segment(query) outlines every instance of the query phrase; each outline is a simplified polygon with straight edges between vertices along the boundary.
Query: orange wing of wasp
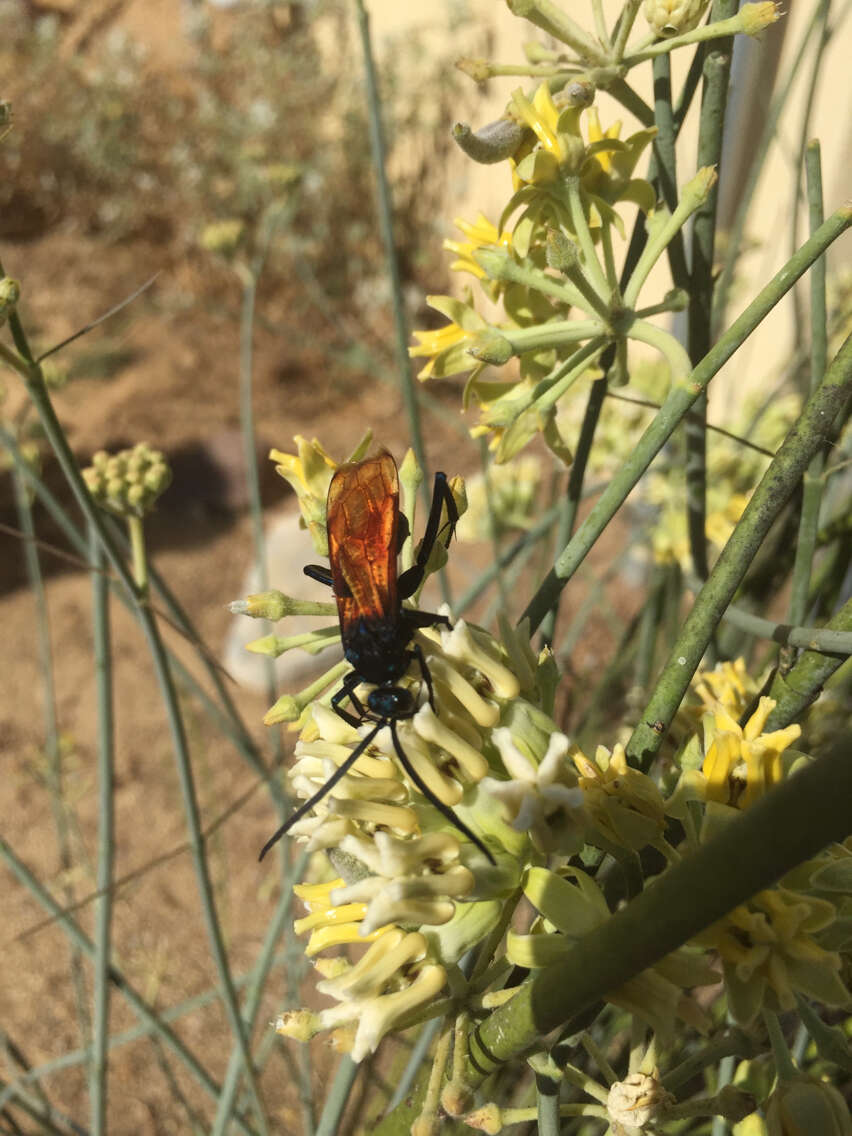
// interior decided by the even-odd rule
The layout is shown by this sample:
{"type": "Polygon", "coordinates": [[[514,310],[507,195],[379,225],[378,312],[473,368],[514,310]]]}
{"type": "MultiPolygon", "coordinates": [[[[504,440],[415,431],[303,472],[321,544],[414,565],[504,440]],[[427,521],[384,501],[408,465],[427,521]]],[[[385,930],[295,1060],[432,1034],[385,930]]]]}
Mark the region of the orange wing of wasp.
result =
{"type": "Polygon", "coordinates": [[[327,505],[327,527],[332,580],[344,643],[359,618],[373,621],[397,618],[397,566],[399,511],[399,485],[396,463],[386,450],[372,457],[341,466],[334,474],[329,489],[327,505]]]}

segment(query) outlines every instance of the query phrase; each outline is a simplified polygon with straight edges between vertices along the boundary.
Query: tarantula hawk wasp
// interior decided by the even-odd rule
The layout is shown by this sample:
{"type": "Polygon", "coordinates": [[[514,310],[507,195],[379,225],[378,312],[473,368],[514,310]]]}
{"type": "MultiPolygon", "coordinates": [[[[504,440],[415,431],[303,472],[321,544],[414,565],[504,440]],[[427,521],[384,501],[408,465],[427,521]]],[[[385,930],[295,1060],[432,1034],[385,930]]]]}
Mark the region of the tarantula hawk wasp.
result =
{"type": "Polygon", "coordinates": [[[445,547],[449,544],[460,516],[444,473],[436,472],[432,500],[426,528],[415,563],[397,576],[397,555],[406,533],[399,506],[399,478],[394,458],[385,450],[362,461],[339,466],[330,483],[327,506],[327,522],[330,568],[310,564],[303,569],[306,575],[332,587],[337,604],[344,655],[353,668],[331,699],[331,708],[349,724],[358,727],[368,720],[375,724],[317,793],[295,811],[264,845],[259,859],[340,781],[383,728],[388,727],[399,764],[416,787],[454,827],[475,844],[491,862],[495,860],[481,840],[427,787],[406,756],[397,732],[397,722],[414,717],[418,707],[410,690],[399,684],[413,662],[417,661],[431,705],[435,704],[430,674],[419,643],[411,643],[418,628],[451,624],[446,616],[405,608],[402,602],[414,594],[421,585],[434,544],[446,534],[445,547]],[[363,703],[355,691],[362,683],[374,684],[363,703]],[[446,508],[448,519],[441,527],[442,509],[446,508]]]}

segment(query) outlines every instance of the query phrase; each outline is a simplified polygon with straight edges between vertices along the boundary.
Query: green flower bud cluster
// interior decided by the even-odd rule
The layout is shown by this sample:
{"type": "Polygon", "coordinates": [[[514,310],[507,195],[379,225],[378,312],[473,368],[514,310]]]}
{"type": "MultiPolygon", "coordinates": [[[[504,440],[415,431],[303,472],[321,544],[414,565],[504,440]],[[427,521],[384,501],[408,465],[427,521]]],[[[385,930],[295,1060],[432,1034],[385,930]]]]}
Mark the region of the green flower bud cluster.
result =
{"type": "Polygon", "coordinates": [[[171,483],[171,471],[162,453],[151,448],[143,441],[132,448],[113,455],[101,450],[93,456],[91,466],[83,470],[83,476],[92,495],[99,505],[120,516],[132,516],[141,517],[152,509],[156,500],[171,483]]]}

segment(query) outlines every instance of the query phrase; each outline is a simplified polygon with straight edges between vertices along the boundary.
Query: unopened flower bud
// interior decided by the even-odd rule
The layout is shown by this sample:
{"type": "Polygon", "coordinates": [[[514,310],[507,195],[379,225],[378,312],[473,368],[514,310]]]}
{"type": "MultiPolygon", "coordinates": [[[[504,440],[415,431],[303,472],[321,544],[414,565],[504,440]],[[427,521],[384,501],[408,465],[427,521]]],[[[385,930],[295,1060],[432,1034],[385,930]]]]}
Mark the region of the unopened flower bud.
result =
{"type": "Polygon", "coordinates": [[[579,261],[579,257],[575,243],[562,232],[556,229],[548,229],[546,237],[546,258],[548,266],[555,270],[565,273],[575,270],[579,261]]]}
{"type": "Polygon", "coordinates": [[[780,18],[781,12],[778,6],[771,0],[765,0],[765,2],[751,3],[743,5],[738,14],[743,26],[742,30],[746,34],[752,36],[757,35],[780,18]]]}
{"type": "Polygon", "coordinates": [[[466,155],[481,164],[494,164],[513,156],[523,139],[523,129],[517,122],[503,117],[474,131],[466,123],[456,123],[452,130],[453,138],[466,155]]]}
{"type": "Polygon", "coordinates": [[[709,0],[645,0],[643,12],[648,23],[657,35],[667,38],[690,31],[697,26],[709,0]]]}
{"type": "Polygon", "coordinates": [[[826,1082],[804,1076],[798,1076],[788,1081],[782,1082],[770,1097],[766,1110],[766,1121],[769,1136],[852,1136],[852,1119],[843,1097],[838,1090],[826,1082]]]}
{"type": "Polygon", "coordinates": [[[494,329],[477,333],[468,349],[468,353],[478,360],[497,366],[507,363],[514,353],[511,343],[502,335],[494,329]]]}

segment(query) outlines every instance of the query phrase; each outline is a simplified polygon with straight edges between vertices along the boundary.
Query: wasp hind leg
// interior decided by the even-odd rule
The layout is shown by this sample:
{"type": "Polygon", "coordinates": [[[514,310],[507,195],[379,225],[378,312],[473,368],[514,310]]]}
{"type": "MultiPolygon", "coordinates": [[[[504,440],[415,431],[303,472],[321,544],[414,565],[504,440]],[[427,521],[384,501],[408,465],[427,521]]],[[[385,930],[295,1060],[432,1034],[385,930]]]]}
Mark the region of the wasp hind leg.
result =
{"type": "Polygon", "coordinates": [[[445,474],[439,471],[435,476],[431,505],[425,532],[414,565],[401,574],[398,580],[398,591],[401,599],[410,598],[421,585],[429,558],[437,540],[442,539],[445,548],[449,545],[459,519],[458,509],[445,474]],[[445,506],[448,520],[441,526],[441,517],[445,506]],[[449,533],[444,540],[443,534],[445,529],[449,529],[449,533]]]}
{"type": "Polygon", "coordinates": [[[330,587],[333,587],[333,579],[330,569],[319,565],[306,565],[303,569],[303,573],[310,578],[330,587]]]}

